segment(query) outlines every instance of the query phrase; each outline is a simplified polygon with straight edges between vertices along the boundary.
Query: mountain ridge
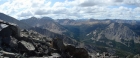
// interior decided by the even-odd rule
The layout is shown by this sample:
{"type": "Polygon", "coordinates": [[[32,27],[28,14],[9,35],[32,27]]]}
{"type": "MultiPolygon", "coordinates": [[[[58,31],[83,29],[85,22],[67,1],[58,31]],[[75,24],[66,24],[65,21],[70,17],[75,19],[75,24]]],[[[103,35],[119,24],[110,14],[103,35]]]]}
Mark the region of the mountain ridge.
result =
{"type": "Polygon", "coordinates": [[[23,22],[21,22],[18,20],[3,13],[0,13],[0,19],[7,22],[14,23],[18,25],[19,25],[20,28],[27,29],[31,27],[32,26],[30,26],[27,24],[23,22]]]}
{"type": "Polygon", "coordinates": [[[31,17],[31,18],[19,21],[22,22],[23,22],[32,27],[28,30],[33,30],[37,32],[46,36],[54,38],[55,37],[63,38],[63,41],[68,44],[73,44],[74,46],[81,47],[85,48],[85,49],[94,54],[95,54],[99,51],[101,53],[106,52],[113,53],[108,51],[110,51],[110,48],[113,52],[117,52],[113,54],[116,55],[118,55],[122,57],[125,57],[132,54],[139,54],[140,52],[139,48],[140,42],[140,35],[139,20],[123,20],[117,19],[113,20],[109,19],[101,20],[94,19],[84,20],[71,20],[73,19],[54,20],[48,17],[41,18],[31,17]],[[122,55],[120,54],[121,52],[122,54],[122,55]],[[121,51],[122,50],[124,51],[121,51]],[[126,55],[127,54],[129,55],[126,55]]]}

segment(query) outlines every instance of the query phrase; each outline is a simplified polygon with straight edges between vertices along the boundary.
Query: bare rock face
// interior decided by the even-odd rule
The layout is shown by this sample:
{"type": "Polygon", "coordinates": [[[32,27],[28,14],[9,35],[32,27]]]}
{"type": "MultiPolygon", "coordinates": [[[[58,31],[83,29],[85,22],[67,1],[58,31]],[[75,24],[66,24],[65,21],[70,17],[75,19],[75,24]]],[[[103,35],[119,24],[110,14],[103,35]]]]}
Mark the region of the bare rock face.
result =
{"type": "Polygon", "coordinates": [[[112,23],[110,24],[105,28],[103,30],[99,30],[97,29],[92,32],[88,34],[87,35],[87,36],[92,35],[92,38],[90,39],[98,41],[101,39],[115,40],[117,42],[123,43],[123,41],[130,41],[134,40],[135,43],[140,43],[140,39],[139,35],[132,30],[127,26],[123,25],[125,24],[119,23],[112,23]]]}
{"type": "Polygon", "coordinates": [[[117,42],[121,42],[122,38],[124,40],[131,41],[129,40],[134,40],[135,43],[140,43],[139,38],[139,36],[137,34],[127,27],[119,23],[114,23],[110,24],[107,28],[108,29],[106,29],[101,33],[104,34],[106,38],[117,41],[117,42]]]}

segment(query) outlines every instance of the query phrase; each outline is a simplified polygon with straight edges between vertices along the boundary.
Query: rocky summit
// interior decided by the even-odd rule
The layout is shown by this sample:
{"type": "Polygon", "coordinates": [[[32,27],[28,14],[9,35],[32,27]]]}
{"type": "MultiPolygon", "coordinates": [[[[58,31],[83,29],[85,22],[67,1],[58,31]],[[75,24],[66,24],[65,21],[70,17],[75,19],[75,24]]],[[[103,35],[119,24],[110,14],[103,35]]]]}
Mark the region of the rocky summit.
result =
{"type": "Polygon", "coordinates": [[[70,45],[65,44],[64,46],[63,39],[59,38],[57,38],[57,37],[53,39],[40,34],[32,30],[28,30],[24,29],[20,30],[20,29],[17,25],[13,25],[7,22],[1,21],[0,20],[0,24],[5,24],[9,26],[2,28],[4,27],[1,27],[0,36],[0,58],[2,57],[17,58],[25,58],[32,57],[30,58],[38,57],[55,58],[89,58],[89,55],[87,51],[83,48],[76,48],[75,46],[68,44],[70,45]]]}

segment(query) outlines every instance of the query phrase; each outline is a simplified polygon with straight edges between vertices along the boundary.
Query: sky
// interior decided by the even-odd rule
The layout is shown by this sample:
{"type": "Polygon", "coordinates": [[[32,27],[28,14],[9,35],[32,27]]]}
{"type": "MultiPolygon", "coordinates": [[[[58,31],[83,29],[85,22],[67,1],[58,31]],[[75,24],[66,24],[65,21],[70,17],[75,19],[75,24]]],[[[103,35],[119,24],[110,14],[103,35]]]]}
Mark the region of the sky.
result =
{"type": "Polygon", "coordinates": [[[139,20],[140,18],[140,0],[0,0],[0,12],[11,16],[19,20],[28,18],[33,17],[41,18],[42,17],[50,17],[54,19],[91,19],[89,18],[98,19],[124,19],[139,20]]]}

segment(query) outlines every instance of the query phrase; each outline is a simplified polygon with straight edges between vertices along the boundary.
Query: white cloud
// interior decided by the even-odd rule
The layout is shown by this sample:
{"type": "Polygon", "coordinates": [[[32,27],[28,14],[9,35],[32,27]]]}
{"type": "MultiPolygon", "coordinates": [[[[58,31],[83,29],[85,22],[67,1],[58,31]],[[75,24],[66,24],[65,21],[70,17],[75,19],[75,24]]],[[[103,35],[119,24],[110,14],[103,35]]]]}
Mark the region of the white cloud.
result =
{"type": "Polygon", "coordinates": [[[18,16],[21,17],[25,17],[32,16],[33,15],[31,11],[29,10],[25,10],[27,11],[22,11],[21,14],[20,12],[18,16]]]}
{"type": "Polygon", "coordinates": [[[140,6],[140,0],[124,0],[125,5],[126,4],[133,5],[140,6]]]}
{"type": "Polygon", "coordinates": [[[107,18],[116,19],[114,18],[119,19],[139,19],[140,15],[140,0],[67,0],[63,2],[58,2],[52,3],[51,0],[27,0],[29,1],[21,0],[8,0],[8,1],[0,5],[0,12],[7,14],[14,17],[18,19],[23,18],[27,18],[32,16],[43,17],[41,16],[46,16],[51,17],[55,19],[60,18],[69,18],[73,19],[86,18],[103,18],[105,19],[107,18]],[[136,6],[134,7],[128,7],[131,5],[136,6]]]}

